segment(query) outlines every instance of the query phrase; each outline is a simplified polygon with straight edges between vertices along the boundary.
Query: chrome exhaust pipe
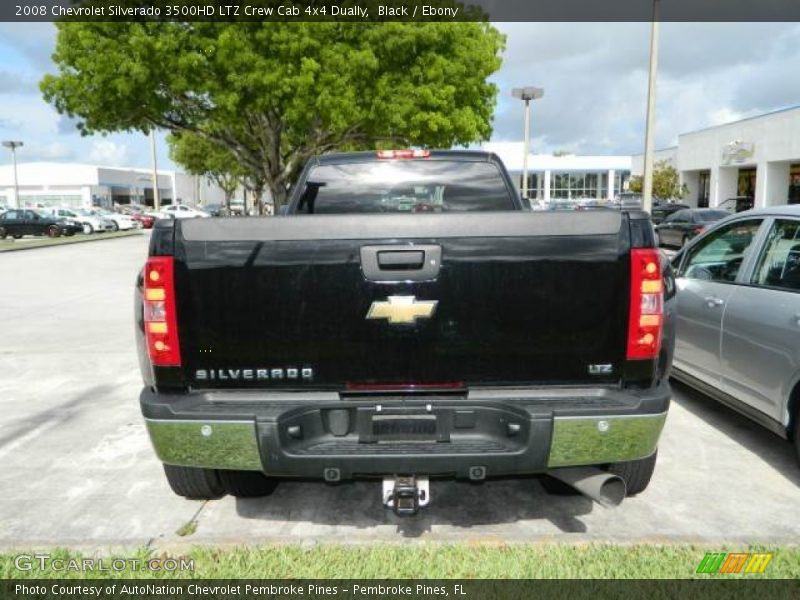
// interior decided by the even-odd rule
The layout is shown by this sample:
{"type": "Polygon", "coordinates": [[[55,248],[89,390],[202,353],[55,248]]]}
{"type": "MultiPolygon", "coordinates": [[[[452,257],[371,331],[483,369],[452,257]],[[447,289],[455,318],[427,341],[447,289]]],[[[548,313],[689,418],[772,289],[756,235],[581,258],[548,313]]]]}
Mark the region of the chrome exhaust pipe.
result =
{"type": "Polygon", "coordinates": [[[569,485],[585,496],[608,508],[616,507],[622,502],[626,495],[626,484],[622,478],[595,467],[570,467],[550,470],[547,474],[569,485]]]}

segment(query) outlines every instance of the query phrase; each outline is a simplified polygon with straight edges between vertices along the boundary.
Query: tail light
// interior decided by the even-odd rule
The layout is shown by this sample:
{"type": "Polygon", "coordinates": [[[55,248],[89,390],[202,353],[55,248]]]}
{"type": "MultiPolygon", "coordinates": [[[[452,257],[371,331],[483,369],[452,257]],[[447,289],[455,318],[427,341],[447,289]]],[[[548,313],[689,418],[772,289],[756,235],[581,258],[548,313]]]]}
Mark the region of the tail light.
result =
{"type": "Polygon", "coordinates": [[[382,150],[377,152],[377,158],[382,159],[400,159],[423,158],[430,158],[430,150],[420,149],[405,149],[403,150],[382,150]]]}
{"type": "Polygon", "coordinates": [[[705,226],[699,225],[701,226],[696,226],[694,229],[694,233],[699,235],[700,234],[704,232],[706,228],[705,226]]]}
{"type": "Polygon", "coordinates": [[[144,279],[144,322],[146,338],[149,354],[152,364],[156,366],[181,366],[177,324],[173,272],[173,257],[149,257],[145,266],[144,279]]]}
{"type": "Polygon", "coordinates": [[[641,249],[631,249],[631,291],[627,351],[627,358],[631,360],[652,359],[657,357],[659,353],[663,320],[663,286],[659,252],[653,248],[641,249]]]}

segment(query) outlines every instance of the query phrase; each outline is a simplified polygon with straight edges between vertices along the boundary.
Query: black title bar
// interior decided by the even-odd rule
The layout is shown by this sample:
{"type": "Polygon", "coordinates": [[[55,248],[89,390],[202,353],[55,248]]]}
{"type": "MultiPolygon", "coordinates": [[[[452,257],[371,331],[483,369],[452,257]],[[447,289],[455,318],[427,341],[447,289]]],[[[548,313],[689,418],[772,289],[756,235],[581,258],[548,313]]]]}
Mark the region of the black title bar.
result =
{"type": "Polygon", "coordinates": [[[215,21],[226,22],[245,21],[254,22],[329,21],[372,22],[399,21],[439,22],[488,20],[498,22],[639,22],[652,20],[656,4],[658,20],[666,22],[760,22],[800,21],[800,0],[464,0],[387,0],[380,2],[369,0],[307,0],[301,1],[255,0],[3,0],[0,4],[0,22],[44,22],[62,20],[125,22],[134,21],[215,21]]]}
{"type": "Polygon", "coordinates": [[[730,600],[756,598],[784,599],[797,598],[800,588],[800,582],[792,580],[772,580],[744,579],[735,576],[728,579],[660,580],[420,580],[397,579],[377,580],[255,580],[233,579],[60,579],[0,580],[0,596],[5,600],[207,600],[402,600],[543,600],[567,598],[574,600],[600,600],[629,597],[671,598],[713,600],[730,600]]]}

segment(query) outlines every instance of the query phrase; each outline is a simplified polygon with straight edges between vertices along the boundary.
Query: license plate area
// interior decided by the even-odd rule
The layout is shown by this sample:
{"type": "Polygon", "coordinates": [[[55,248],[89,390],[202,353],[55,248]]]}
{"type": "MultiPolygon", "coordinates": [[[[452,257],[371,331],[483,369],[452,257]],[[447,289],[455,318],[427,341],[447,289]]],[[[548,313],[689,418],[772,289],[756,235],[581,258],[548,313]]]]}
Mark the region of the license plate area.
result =
{"type": "Polygon", "coordinates": [[[377,441],[388,440],[394,441],[399,440],[412,440],[435,441],[437,437],[437,417],[433,415],[408,416],[404,415],[383,415],[377,414],[372,417],[372,434],[377,441]]]}
{"type": "Polygon", "coordinates": [[[383,442],[426,442],[449,441],[449,429],[439,416],[435,413],[421,413],[416,410],[410,411],[401,409],[390,411],[363,410],[359,412],[359,441],[368,443],[383,442]]]}

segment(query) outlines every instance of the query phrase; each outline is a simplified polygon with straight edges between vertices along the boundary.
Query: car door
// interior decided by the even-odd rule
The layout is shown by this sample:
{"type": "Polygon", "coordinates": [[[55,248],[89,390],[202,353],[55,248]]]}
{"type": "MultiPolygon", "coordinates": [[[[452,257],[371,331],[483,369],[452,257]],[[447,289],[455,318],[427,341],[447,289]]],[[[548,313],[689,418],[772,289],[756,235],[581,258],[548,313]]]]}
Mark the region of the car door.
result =
{"type": "Polygon", "coordinates": [[[800,372],[800,259],[800,219],[777,218],[768,225],[768,233],[745,285],[738,286],[729,299],[723,319],[721,351],[723,391],[776,421],[787,425],[788,419],[785,409],[789,394],[800,372]]]}
{"type": "Polygon", "coordinates": [[[681,210],[675,212],[666,219],[665,222],[667,226],[667,239],[661,238],[668,244],[674,246],[682,246],[683,227],[689,222],[690,214],[685,210],[681,210]]]}
{"type": "Polygon", "coordinates": [[[21,218],[22,211],[14,210],[12,209],[3,214],[0,223],[8,236],[20,235],[23,228],[23,222],[21,218]]]}
{"type": "Polygon", "coordinates": [[[676,281],[677,299],[676,340],[674,358],[675,367],[709,384],[719,387],[721,382],[720,348],[722,319],[727,301],[734,290],[742,266],[749,255],[750,247],[758,232],[763,219],[756,218],[736,221],[726,224],[702,238],[687,250],[681,263],[676,281]]]}
{"type": "Polygon", "coordinates": [[[667,245],[672,245],[672,230],[675,214],[667,216],[656,228],[659,238],[660,244],[667,245]]]}
{"type": "Polygon", "coordinates": [[[20,233],[23,235],[34,235],[39,232],[37,230],[36,214],[30,210],[21,211],[21,224],[20,233]]]}

